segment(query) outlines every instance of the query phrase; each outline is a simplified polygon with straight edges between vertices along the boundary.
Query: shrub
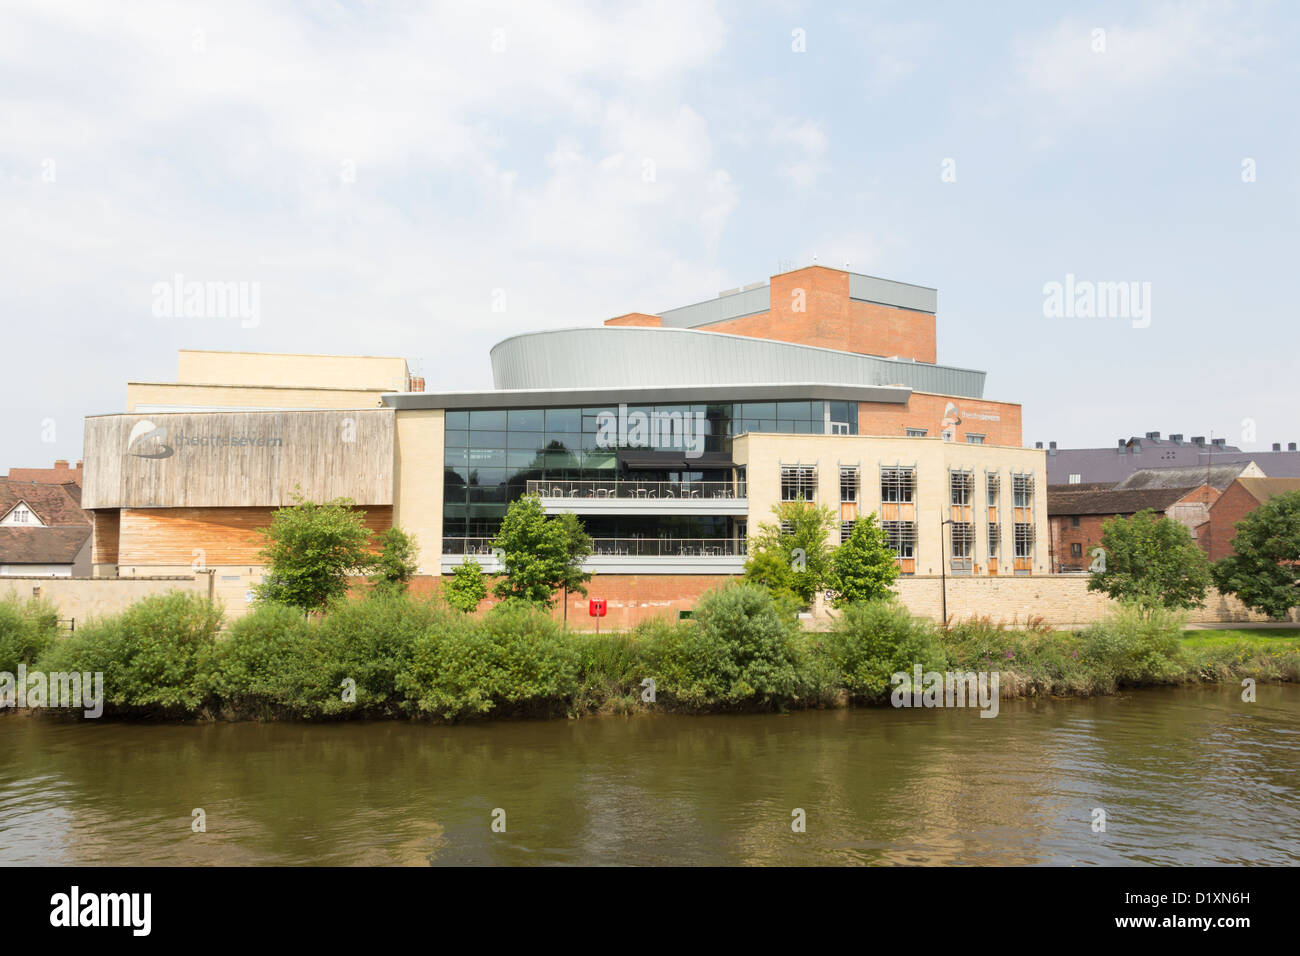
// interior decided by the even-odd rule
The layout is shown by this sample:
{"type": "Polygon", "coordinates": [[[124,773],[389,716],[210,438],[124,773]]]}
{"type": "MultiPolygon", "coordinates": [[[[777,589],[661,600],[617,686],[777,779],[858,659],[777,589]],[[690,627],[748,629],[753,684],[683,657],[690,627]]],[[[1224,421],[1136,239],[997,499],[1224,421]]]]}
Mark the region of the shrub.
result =
{"type": "Polygon", "coordinates": [[[463,613],[472,613],[487,596],[487,585],[483,575],[481,565],[472,558],[467,558],[463,563],[456,566],[450,578],[443,587],[443,594],[448,604],[453,608],[463,613]]]}
{"type": "Polygon", "coordinates": [[[142,600],[118,615],[92,621],[67,639],[55,645],[40,664],[44,671],[103,672],[106,704],[160,715],[198,710],[207,696],[208,674],[216,635],[222,621],[222,608],[197,595],[175,592],[142,600]]]}
{"type": "Polygon", "coordinates": [[[898,672],[911,673],[915,665],[921,665],[923,671],[947,669],[947,657],[934,625],[926,620],[913,617],[905,607],[891,600],[880,600],[849,605],[833,623],[825,641],[825,648],[836,669],[841,683],[853,700],[876,701],[886,698],[891,688],[891,676],[898,672]]]}
{"type": "Polygon", "coordinates": [[[336,688],[326,686],[328,663],[322,659],[320,643],[315,639],[314,629],[297,609],[284,605],[268,604],[256,608],[232,624],[225,639],[217,643],[209,683],[213,694],[236,715],[245,715],[287,712],[301,717],[322,713],[328,699],[339,697],[336,688]]]}
{"type": "Polygon", "coordinates": [[[493,608],[481,621],[449,614],[414,638],[409,656],[397,677],[397,685],[412,712],[450,719],[477,716],[493,711],[520,714],[553,713],[567,709],[578,687],[578,651],[560,626],[547,615],[518,600],[508,600],[493,608]]]}
{"type": "Polygon", "coordinates": [[[1172,682],[1187,678],[1189,670],[1188,655],[1182,641],[1183,616],[1171,610],[1146,608],[1127,603],[1117,608],[1107,620],[1090,626],[1084,633],[1083,656],[1087,664],[1093,668],[1100,683],[1107,690],[1125,684],[1172,682]]]}
{"type": "Polygon", "coordinates": [[[30,598],[22,602],[13,594],[0,601],[0,671],[16,673],[20,664],[32,665],[55,642],[57,631],[57,613],[53,606],[40,600],[30,598]]]}
{"type": "Polygon", "coordinates": [[[745,705],[767,707],[780,704],[797,696],[801,684],[798,666],[797,623],[776,604],[768,590],[754,584],[734,584],[705,595],[696,606],[692,621],[661,629],[649,650],[658,693],[689,708],[745,705]]]}

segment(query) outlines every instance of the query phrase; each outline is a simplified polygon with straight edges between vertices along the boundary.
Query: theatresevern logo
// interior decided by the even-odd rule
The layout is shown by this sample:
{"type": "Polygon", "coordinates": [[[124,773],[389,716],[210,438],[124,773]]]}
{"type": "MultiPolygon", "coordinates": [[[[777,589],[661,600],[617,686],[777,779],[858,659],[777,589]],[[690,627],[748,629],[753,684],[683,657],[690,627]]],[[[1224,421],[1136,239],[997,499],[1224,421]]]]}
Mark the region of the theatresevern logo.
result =
{"type": "Polygon", "coordinates": [[[981,709],[980,718],[997,717],[999,709],[999,672],[923,672],[922,665],[916,664],[912,673],[896,672],[891,677],[892,691],[891,702],[894,707],[977,707],[981,709]]]}
{"type": "Polygon", "coordinates": [[[188,435],[180,432],[171,438],[172,445],[167,443],[168,433],[166,426],[156,426],[152,421],[142,420],[134,425],[127,440],[127,452],[133,456],[148,459],[161,459],[173,456],[179,448],[191,447],[240,449],[255,448],[280,448],[284,441],[278,436],[212,435],[188,435]]]}
{"type": "Polygon", "coordinates": [[[86,927],[129,927],[136,937],[148,936],[151,931],[151,893],[82,893],[77,885],[73,885],[68,893],[56,893],[50,899],[51,907],[50,926],[67,928],[86,927]]]}
{"type": "Polygon", "coordinates": [[[617,414],[612,411],[602,411],[597,416],[596,447],[600,449],[643,448],[658,450],[683,450],[688,459],[702,456],[708,423],[704,412],[628,411],[626,404],[620,404],[617,414]]]}
{"type": "Polygon", "coordinates": [[[0,670],[0,708],[55,708],[82,709],[86,718],[98,718],[103,714],[103,672],[56,672],[28,671],[25,664],[19,663],[17,674],[0,670]]]}

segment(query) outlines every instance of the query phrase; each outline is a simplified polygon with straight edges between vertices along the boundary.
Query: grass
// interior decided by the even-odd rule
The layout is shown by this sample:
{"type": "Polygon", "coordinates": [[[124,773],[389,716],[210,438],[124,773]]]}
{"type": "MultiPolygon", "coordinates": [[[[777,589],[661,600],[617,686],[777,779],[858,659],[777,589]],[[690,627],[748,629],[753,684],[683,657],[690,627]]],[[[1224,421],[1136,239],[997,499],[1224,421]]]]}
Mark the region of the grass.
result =
{"type": "Polygon", "coordinates": [[[1195,649],[1230,648],[1244,643],[1258,648],[1273,651],[1283,651],[1300,650],[1300,628],[1279,628],[1277,629],[1259,629],[1239,630],[1235,629],[1215,630],[1191,630],[1183,632],[1183,641],[1187,647],[1195,649]]]}

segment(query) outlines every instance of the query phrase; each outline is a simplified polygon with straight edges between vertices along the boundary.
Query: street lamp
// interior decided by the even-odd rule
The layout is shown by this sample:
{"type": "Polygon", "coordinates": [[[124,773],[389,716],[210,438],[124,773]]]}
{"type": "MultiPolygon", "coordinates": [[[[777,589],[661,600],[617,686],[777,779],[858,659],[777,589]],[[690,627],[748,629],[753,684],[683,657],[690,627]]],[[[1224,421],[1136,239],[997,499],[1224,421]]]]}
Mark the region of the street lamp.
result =
{"type": "Polygon", "coordinates": [[[955,523],[953,519],[941,519],[940,538],[941,578],[942,608],[942,622],[945,629],[947,623],[946,600],[946,570],[947,554],[944,548],[943,536],[944,526],[955,523]]]}

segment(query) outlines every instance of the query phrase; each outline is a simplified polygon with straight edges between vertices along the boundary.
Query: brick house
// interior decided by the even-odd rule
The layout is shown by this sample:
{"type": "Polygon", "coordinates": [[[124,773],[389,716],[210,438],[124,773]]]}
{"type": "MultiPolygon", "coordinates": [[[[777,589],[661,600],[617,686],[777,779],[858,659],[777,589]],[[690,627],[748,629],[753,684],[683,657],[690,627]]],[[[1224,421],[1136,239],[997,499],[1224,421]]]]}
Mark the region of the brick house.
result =
{"type": "Polygon", "coordinates": [[[0,478],[0,576],[91,577],[91,519],[80,507],[80,487],[77,483],[55,484],[38,481],[22,481],[10,478],[0,478]]]}
{"type": "Polygon", "coordinates": [[[79,460],[73,468],[67,460],[56,460],[51,468],[12,468],[7,477],[12,480],[18,481],[60,485],[70,483],[80,487],[82,483],[83,462],[79,460]]]}
{"type": "Polygon", "coordinates": [[[1300,490],[1300,478],[1240,477],[1224,490],[1210,508],[1208,519],[1197,528],[1197,540],[1213,562],[1235,553],[1231,542],[1235,534],[1235,525],[1262,504],[1277,495],[1300,490]]]}

